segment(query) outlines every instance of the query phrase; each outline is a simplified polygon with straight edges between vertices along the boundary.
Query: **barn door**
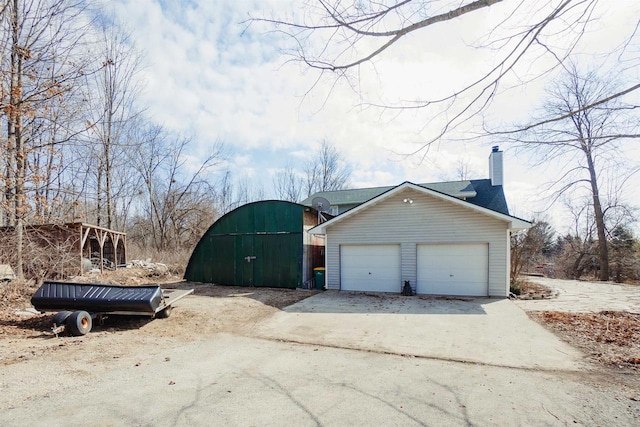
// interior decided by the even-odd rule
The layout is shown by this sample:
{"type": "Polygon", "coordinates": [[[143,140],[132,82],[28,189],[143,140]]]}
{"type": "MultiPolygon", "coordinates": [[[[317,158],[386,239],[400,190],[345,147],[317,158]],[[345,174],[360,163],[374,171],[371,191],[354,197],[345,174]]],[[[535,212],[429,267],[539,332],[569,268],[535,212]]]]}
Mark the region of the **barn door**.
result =
{"type": "Polygon", "coordinates": [[[235,277],[234,285],[242,286],[256,286],[279,287],[295,289],[302,281],[302,241],[300,233],[264,233],[266,234],[235,235],[234,259],[235,277]]]}
{"type": "Polygon", "coordinates": [[[255,270],[257,261],[257,257],[255,253],[254,236],[252,235],[240,235],[236,237],[236,244],[235,248],[236,256],[236,284],[243,286],[255,286],[255,270]]]}

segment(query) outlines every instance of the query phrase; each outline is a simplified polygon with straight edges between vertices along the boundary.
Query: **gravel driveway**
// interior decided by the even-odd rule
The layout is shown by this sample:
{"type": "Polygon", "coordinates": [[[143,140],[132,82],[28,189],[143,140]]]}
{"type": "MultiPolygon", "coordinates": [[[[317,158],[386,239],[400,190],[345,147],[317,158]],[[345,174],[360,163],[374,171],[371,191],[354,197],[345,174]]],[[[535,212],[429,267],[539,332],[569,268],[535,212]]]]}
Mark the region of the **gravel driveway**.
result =
{"type": "MultiPolygon", "coordinates": [[[[280,425],[401,425],[638,425],[640,418],[640,389],[634,380],[625,386],[618,375],[592,370],[553,370],[505,366],[498,359],[491,363],[446,360],[368,348],[356,349],[306,343],[262,335],[266,328],[272,331],[274,319],[315,318],[307,324],[312,335],[327,318],[341,319],[340,311],[308,312],[288,305],[309,295],[254,288],[205,287],[180,301],[170,319],[148,321],[122,321],[106,324],[84,337],[52,337],[27,325],[8,320],[5,331],[22,327],[22,334],[0,334],[0,426],[104,425],[119,426],[280,425]]],[[[395,303],[378,301],[378,310],[399,310],[372,317],[368,307],[346,299],[349,320],[357,316],[359,329],[369,322],[369,335],[394,329],[392,319],[405,317],[426,327],[446,327],[448,317],[462,317],[462,323],[492,317],[492,310],[503,308],[508,315],[511,301],[492,301],[485,304],[468,304],[469,313],[459,313],[461,301],[438,304],[427,299],[415,314],[395,303]]],[[[493,352],[495,344],[460,334],[459,345],[475,343],[475,352],[493,352]]],[[[503,336],[494,333],[495,343],[503,336]]]]}
{"type": "Polygon", "coordinates": [[[593,282],[532,277],[528,277],[527,280],[556,290],[558,294],[557,298],[542,300],[516,300],[516,304],[526,311],[551,311],[574,312],[596,312],[608,310],[615,311],[627,311],[633,313],[640,313],[640,286],[617,284],[606,282],[593,282]]]}

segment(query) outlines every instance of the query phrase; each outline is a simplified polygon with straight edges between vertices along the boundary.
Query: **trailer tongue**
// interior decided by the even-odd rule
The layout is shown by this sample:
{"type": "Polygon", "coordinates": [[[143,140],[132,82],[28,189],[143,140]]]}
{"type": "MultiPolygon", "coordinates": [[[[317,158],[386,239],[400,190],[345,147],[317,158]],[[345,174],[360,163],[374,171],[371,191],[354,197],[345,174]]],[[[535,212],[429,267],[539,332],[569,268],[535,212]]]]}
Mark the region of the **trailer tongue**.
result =
{"type": "Polygon", "coordinates": [[[130,287],[117,285],[74,283],[46,281],[31,298],[32,305],[39,311],[54,311],[58,312],[54,317],[52,331],[57,334],[67,330],[73,335],[84,335],[90,331],[95,318],[101,321],[109,315],[127,315],[148,316],[154,318],[164,318],[169,317],[174,303],[192,293],[193,289],[187,290],[163,289],[158,285],[134,286],[130,287]]]}

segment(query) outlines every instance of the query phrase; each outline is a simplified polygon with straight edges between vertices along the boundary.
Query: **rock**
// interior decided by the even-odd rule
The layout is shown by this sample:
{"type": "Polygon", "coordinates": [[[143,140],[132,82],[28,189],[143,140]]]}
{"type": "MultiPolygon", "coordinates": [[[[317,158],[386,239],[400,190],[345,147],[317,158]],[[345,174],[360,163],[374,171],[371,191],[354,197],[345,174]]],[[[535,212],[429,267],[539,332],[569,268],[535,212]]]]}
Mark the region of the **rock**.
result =
{"type": "Polygon", "coordinates": [[[10,265],[6,264],[0,264],[0,281],[10,281],[14,279],[15,279],[15,275],[10,265]]]}
{"type": "Polygon", "coordinates": [[[164,275],[168,273],[168,268],[166,264],[158,263],[155,264],[155,269],[154,269],[157,274],[164,275]]]}
{"type": "Polygon", "coordinates": [[[92,270],[93,268],[93,266],[90,259],[86,258],[83,257],[81,261],[82,269],[83,272],[87,272],[92,270]]]}
{"type": "Polygon", "coordinates": [[[16,309],[14,313],[17,315],[21,316],[32,317],[30,316],[40,315],[41,313],[34,308],[32,307],[28,307],[30,308],[22,309],[16,309]]]}

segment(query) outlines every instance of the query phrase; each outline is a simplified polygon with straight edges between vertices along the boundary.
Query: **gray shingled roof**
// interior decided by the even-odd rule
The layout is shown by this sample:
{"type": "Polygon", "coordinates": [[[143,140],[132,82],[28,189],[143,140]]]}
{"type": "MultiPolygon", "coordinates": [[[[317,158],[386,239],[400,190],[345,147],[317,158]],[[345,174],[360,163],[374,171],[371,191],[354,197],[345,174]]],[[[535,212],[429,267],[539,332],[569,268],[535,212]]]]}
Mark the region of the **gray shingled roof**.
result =
{"type": "MultiPolygon", "coordinates": [[[[471,180],[417,184],[420,186],[452,196],[457,198],[464,199],[470,203],[508,215],[509,215],[508,208],[502,186],[492,186],[489,179],[483,179],[479,180],[471,180]]],[[[314,197],[323,197],[327,199],[332,206],[349,205],[358,205],[367,201],[395,187],[395,186],[380,187],[320,192],[316,193],[301,202],[302,205],[310,206],[314,197]]]]}
{"type": "Polygon", "coordinates": [[[471,182],[477,193],[477,196],[472,198],[468,198],[467,202],[501,213],[508,215],[510,215],[508,207],[502,186],[493,186],[490,179],[481,179],[479,180],[472,180],[471,182]]]}
{"type": "MultiPolygon", "coordinates": [[[[386,186],[384,187],[379,187],[320,192],[314,194],[301,202],[302,205],[310,206],[314,197],[324,197],[333,205],[360,204],[365,202],[395,187],[396,186],[386,186]]],[[[470,180],[463,181],[431,183],[418,184],[418,185],[459,198],[470,197],[475,197],[476,193],[470,180]]]]}

